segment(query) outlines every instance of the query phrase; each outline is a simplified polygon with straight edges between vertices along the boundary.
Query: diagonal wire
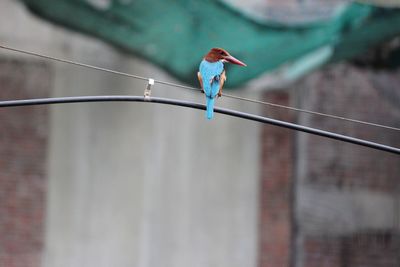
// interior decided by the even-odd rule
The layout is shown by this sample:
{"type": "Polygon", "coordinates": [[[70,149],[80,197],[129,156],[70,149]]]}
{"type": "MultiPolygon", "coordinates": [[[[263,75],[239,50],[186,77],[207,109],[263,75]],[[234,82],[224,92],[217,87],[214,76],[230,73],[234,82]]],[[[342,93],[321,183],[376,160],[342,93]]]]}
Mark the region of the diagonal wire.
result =
{"type": "Polygon", "coordinates": [[[374,123],[343,117],[324,113],[307,110],[291,107],[262,101],[251,99],[246,98],[238,96],[230,95],[226,95],[224,96],[229,97],[231,98],[245,101],[264,105],[291,110],[291,111],[295,111],[320,116],[336,119],[365,125],[383,128],[393,130],[400,131],[400,128],[374,123]]]}
{"type": "MultiPolygon", "coordinates": [[[[248,102],[279,108],[290,110],[292,111],[306,113],[314,115],[336,119],[344,121],[387,129],[391,130],[400,131],[400,128],[385,125],[363,121],[339,116],[318,112],[276,104],[264,101],[247,98],[224,93],[222,95],[225,97],[248,102]]],[[[96,70],[111,73],[117,75],[128,77],[141,80],[147,81],[150,79],[145,77],[141,76],[118,71],[112,70],[91,65],[69,60],[59,58],[50,56],[28,51],[10,47],[0,44],[0,48],[16,52],[38,57],[50,60],[69,64],[82,67],[96,70]]],[[[202,91],[198,88],[159,80],[154,80],[155,83],[161,84],[173,87],[178,88],[186,89],[196,91],[202,91]]]]}
{"type": "Polygon", "coordinates": [[[63,59],[58,58],[41,54],[10,47],[0,44],[0,48],[8,50],[25,54],[42,58],[54,61],[56,61],[86,68],[93,69],[118,75],[143,80],[148,80],[148,78],[136,75],[117,71],[99,67],[87,64],[81,63],[74,61],[63,59]]]}

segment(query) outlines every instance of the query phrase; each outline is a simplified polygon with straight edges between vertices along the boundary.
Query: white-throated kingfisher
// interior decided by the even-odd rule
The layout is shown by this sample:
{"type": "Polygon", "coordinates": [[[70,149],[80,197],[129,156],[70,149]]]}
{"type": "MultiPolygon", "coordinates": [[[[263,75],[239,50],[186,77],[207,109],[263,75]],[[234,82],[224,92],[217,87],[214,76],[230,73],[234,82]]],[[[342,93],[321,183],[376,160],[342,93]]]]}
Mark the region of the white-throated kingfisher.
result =
{"type": "Polygon", "coordinates": [[[213,119],[214,104],[216,96],[220,97],[222,93],[223,86],[226,80],[226,75],[224,67],[224,63],[231,63],[236,64],[242,66],[246,66],[246,64],[232,56],[225,50],[221,48],[212,48],[206,55],[201,62],[199,68],[198,77],[202,90],[206,97],[206,115],[207,119],[213,119]]]}

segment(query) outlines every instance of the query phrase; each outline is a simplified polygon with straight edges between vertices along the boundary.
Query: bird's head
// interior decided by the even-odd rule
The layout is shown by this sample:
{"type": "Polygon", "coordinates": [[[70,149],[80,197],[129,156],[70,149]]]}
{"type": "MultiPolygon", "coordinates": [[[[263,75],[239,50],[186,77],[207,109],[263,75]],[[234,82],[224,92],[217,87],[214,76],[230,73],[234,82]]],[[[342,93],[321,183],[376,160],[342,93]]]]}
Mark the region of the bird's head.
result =
{"type": "Polygon", "coordinates": [[[247,66],[247,65],[229,54],[227,51],[221,48],[212,48],[207,54],[205,57],[205,61],[206,60],[209,62],[214,62],[221,61],[239,65],[242,66],[247,66]]]}

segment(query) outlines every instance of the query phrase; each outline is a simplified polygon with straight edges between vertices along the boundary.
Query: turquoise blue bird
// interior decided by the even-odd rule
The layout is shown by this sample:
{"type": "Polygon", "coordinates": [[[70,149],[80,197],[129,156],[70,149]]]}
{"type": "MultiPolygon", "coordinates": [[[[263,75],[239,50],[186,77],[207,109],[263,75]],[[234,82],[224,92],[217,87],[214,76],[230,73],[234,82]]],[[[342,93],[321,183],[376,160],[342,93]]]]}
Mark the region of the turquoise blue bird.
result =
{"type": "Polygon", "coordinates": [[[221,48],[212,48],[206,55],[201,62],[199,68],[198,77],[202,91],[206,97],[206,115],[207,119],[212,119],[213,117],[215,98],[221,96],[223,87],[226,80],[226,73],[224,67],[224,63],[231,63],[236,64],[242,66],[246,66],[246,64],[232,56],[225,50],[221,48]]]}

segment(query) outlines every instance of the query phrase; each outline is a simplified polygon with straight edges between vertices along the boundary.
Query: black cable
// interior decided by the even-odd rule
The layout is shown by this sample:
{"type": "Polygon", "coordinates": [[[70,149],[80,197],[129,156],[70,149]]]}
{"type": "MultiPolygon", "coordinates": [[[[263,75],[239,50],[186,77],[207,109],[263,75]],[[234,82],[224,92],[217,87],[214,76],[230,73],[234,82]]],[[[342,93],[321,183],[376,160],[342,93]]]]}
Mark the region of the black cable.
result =
{"type": "MultiPolygon", "coordinates": [[[[166,104],[204,110],[206,109],[205,105],[197,103],[179,100],[155,97],[131,96],[113,95],[111,96],[82,96],[68,97],[48,98],[36,99],[18,100],[0,101],[0,107],[10,107],[36,105],[71,103],[90,102],[144,102],[166,104]]],[[[215,107],[215,112],[248,120],[256,121],[261,123],[270,124],[286,128],[304,132],[337,140],[367,147],[400,155],[400,149],[398,148],[385,145],[348,136],[321,130],[296,124],[273,119],[246,113],[233,110],[215,107]]]]}

